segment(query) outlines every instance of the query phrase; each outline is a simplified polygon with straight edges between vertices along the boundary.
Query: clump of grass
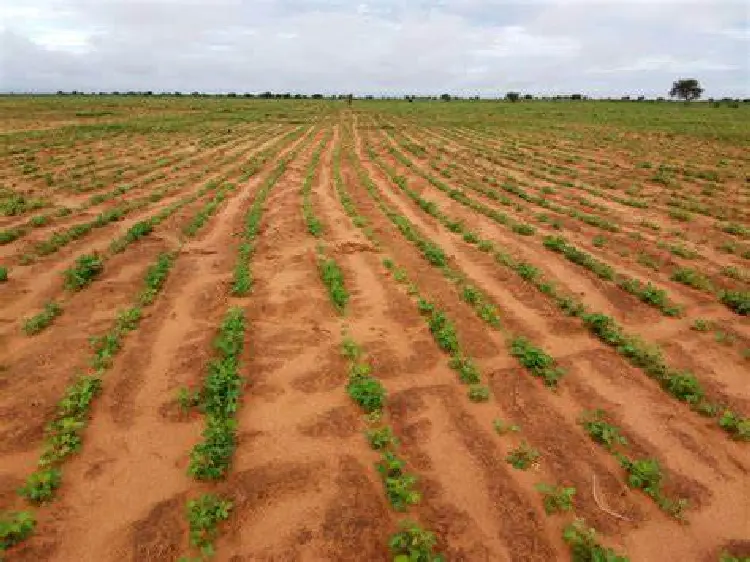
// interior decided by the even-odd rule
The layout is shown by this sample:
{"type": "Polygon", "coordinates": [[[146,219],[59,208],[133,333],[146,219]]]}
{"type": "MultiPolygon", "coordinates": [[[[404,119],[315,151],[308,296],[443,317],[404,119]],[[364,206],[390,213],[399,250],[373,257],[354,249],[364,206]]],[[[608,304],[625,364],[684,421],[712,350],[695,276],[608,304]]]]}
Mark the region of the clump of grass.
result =
{"type": "Polygon", "coordinates": [[[8,280],[8,268],[4,266],[0,266],[0,283],[5,282],[8,280]]]}

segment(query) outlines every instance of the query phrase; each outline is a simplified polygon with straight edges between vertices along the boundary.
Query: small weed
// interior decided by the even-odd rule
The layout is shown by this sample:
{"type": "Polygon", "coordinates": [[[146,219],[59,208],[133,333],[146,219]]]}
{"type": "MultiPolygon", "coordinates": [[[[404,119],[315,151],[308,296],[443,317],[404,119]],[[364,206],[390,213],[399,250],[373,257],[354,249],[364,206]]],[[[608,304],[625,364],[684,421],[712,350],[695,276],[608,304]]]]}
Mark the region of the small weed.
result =
{"type": "Polygon", "coordinates": [[[540,455],[539,451],[531,447],[527,442],[523,441],[519,446],[508,454],[506,458],[506,462],[515,468],[521,470],[526,470],[536,463],[537,463],[541,455],[540,455]]]}
{"type": "Polygon", "coordinates": [[[519,425],[504,421],[500,419],[494,419],[493,422],[493,427],[498,434],[499,435],[503,435],[510,432],[515,433],[519,432],[521,429],[519,425]]]}
{"type": "Polygon", "coordinates": [[[573,509],[573,498],[576,493],[576,489],[572,487],[555,486],[544,483],[539,483],[534,487],[543,495],[543,503],[547,516],[559,512],[565,512],[573,509]]]}
{"type": "Polygon", "coordinates": [[[627,445],[627,441],[625,437],[621,435],[619,428],[606,421],[604,412],[600,410],[583,413],[580,422],[584,429],[594,441],[604,445],[608,450],[613,451],[617,445],[627,445]]]}
{"type": "Polygon", "coordinates": [[[468,394],[468,398],[473,402],[485,402],[489,400],[490,394],[489,388],[485,386],[479,385],[474,385],[469,388],[468,394]]]}
{"type": "Polygon", "coordinates": [[[373,449],[378,450],[386,449],[386,448],[398,446],[398,440],[395,436],[391,427],[385,425],[385,427],[367,430],[366,435],[368,441],[373,449]]]}
{"type": "Polygon", "coordinates": [[[695,331],[704,332],[708,331],[710,328],[710,322],[704,319],[696,319],[692,325],[691,324],[691,329],[695,331]]]}
{"type": "Polygon", "coordinates": [[[735,338],[732,334],[721,331],[717,331],[714,335],[714,338],[717,343],[731,346],[735,342],[735,338]]]}
{"type": "Polygon", "coordinates": [[[734,266],[726,266],[721,269],[721,274],[727,277],[740,281],[745,282],[750,281],[750,272],[747,271],[734,266]]]}
{"type": "Polygon", "coordinates": [[[177,398],[177,402],[182,412],[187,412],[199,406],[201,402],[201,395],[199,391],[185,387],[178,388],[177,398]]]}
{"type": "Polygon", "coordinates": [[[513,224],[512,230],[513,232],[524,236],[528,236],[532,235],[536,232],[536,228],[530,225],[521,223],[513,224]]]}
{"type": "Polygon", "coordinates": [[[603,236],[599,235],[594,237],[592,243],[595,247],[600,248],[604,247],[606,245],[607,241],[607,239],[603,236]]]}
{"type": "Polygon", "coordinates": [[[4,266],[0,266],[0,282],[6,282],[8,279],[8,268],[4,266]]]}

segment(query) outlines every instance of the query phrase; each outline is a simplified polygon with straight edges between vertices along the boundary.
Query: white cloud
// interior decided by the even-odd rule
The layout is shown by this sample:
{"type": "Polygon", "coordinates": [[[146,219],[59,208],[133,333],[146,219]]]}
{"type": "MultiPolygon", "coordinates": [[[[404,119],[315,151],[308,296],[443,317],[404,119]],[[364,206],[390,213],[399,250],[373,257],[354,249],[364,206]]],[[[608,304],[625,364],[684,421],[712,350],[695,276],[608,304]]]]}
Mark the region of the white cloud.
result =
{"type": "Polygon", "coordinates": [[[383,93],[452,92],[466,94],[501,95],[510,89],[539,93],[581,92],[602,95],[634,94],[663,95],[681,73],[694,74],[705,83],[706,95],[750,97],[750,70],[747,59],[748,19],[745,3],[732,0],[528,0],[371,0],[367,2],[346,0],[29,0],[0,0],[0,90],[85,90],[280,91],[383,93]]]}

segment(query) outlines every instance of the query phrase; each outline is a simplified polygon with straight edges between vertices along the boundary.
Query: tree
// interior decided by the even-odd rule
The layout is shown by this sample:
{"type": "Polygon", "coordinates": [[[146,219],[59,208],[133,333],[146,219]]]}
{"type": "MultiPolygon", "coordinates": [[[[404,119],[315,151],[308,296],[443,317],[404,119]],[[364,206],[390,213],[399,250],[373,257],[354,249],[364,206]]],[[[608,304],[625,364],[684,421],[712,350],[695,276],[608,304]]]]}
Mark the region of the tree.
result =
{"type": "Polygon", "coordinates": [[[443,101],[451,101],[451,97],[450,94],[445,93],[440,96],[440,99],[443,101]]]}
{"type": "Polygon", "coordinates": [[[691,78],[687,79],[680,79],[674,82],[672,88],[669,93],[670,97],[675,97],[683,99],[687,102],[700,98],[701,95],[704,90],[700,85],[697,79],[691,78]]]}
{"type": "Polygon", "coordinates": [[[514,102],[520,101],[519,100],[522,95],[518,92],[508,92],[505,97],[507,101],[514,102]]]}

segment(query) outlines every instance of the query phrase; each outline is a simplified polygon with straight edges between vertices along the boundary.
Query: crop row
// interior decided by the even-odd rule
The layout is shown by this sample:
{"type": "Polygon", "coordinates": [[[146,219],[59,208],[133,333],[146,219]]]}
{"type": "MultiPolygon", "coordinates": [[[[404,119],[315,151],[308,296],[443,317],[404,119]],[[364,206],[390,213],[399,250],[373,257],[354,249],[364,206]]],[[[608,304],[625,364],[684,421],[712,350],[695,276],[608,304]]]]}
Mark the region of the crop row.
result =
{"type": "MultiPolygon", "coordinates": [[[[663,360],[661,352],[655,345],[647,344],[639,337],[625,333],[616,321],[608,316],[590,311],[575,297],[562,294],[555,286],[553,282],[544,278],[540,270],[528,263],[516,260],[508,254],[497,249],[497,242],[483,241],[459,222],[442,213],[434,202],[427,201],[413,191],[412,195],[420,198],[419,208],[438,219],[448,230],[461,237],[466,243],[476,245],[480,250],[493,252],[497,263],[509,268],[555,302],[559,308],[568,315],[579,317],[586,328],[603,342],[612,347],[633,365],[641,369],[660,384],[672,396],[693,406],[699,413],[709,416],[715,416],[723,410],[728,418],[741,420],[736,427],[725,423],[719,426],[726,431],[739,439],[747,439],[749,422],[734,412],[705,399],[705,392],[693,374],[679,371],[669,367],[663,360]]],[[[402,190],[405,184],[405,179],[399,184],[394,181],[402,190]]]]}

